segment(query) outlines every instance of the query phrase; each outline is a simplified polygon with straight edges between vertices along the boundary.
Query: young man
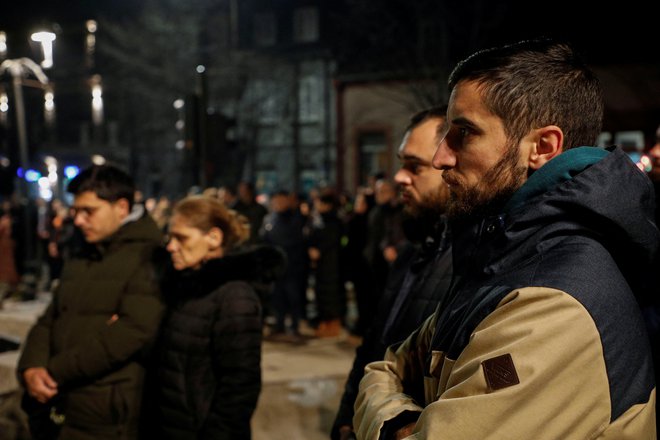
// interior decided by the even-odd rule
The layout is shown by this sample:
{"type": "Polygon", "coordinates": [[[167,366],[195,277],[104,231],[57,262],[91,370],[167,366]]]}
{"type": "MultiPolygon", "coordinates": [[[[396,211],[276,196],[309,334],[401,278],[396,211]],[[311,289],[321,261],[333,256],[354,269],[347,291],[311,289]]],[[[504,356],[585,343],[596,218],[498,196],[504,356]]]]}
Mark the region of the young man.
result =
{"type": "Polygon", "coordinates": [[[444,305],[400,346],[389,349],[385,360],[368,365],[357,396],[354,422],[359,439],[395,438],[436,439],[628,439],[655,438],[655,388],[648,336],[635,298],[657,250],[660,235],[652,220],[651,185],[620,149],[603,150],[591,147],[601,129],[603,109],[602,94],[597,78],[568,46],[547,41],[529,41],[477,53],[458,64],[451,76],[447,127],[432,162],[442,172],[451,194],[448,208],[453,234],[454,274],[449,303],[444,305]]]}
{"type": "Polygon", "coordinates": [[[446,107],[442,106],[421,111],[412,117],[399,149],[400,168],[394,178],[399,187],[404,210],[410,218],[421,245],[413,252],[401,255],[394,265],[372,325],[368,330],[361,345],[356,351],[356,357],[347,381],[339,410],[333,427],[332,438],[341,440],[353,438],[352,420],[359,382],[363,375],[365,364],[382,359],[388,346],[404,339],[432,313],[447,292],[451,278],[451,256],[445,218],[443,214],[448,197],[448,190],[442,179],[442,172],[433,168],[431,162],[437,146],[436,135],[445,120],[446,107]]]}
{"type": "Polygon", "coordinates": [[[39,427],[47,429],[46,438],[58,437],[52,430],[61,430],[58,438],[75,439],[137,438],[144,370],[139,361],[141,352],[156,334],[162,311],[160,296],[153,260],[164,240],[153,220],[144,212],[131,212],[135,188],[131,178],[121,170],[111,165],[89,167],[69,183],[68,191],[74,194],[74,222],[84,236],[86,247],[76,256],[65,263],[60,284],[50,305],[29,333],[18,367],[18,374],[26,389],[24,407],[30,416],[33,438],[42,438],[39,427]]]}

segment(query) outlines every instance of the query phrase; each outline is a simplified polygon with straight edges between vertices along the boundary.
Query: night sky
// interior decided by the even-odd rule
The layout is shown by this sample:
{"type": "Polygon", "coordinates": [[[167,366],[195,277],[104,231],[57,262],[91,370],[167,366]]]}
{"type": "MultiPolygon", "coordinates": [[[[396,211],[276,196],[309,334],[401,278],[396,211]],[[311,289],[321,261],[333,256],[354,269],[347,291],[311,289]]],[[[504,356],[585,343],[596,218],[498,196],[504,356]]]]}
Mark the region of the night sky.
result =
{"type": "MultiPolygon", "coordinates": [[[[492,44],[498,44],[504,40],[513,40],[541,35],[563,37],[572,41],[587,54],[590,59],[600,64],[635,62],[660,64],[660,21],[652,6],[652,2],[640,0],[615,1],[610,8],[603,2],[557,0],[545,2],[537,2],[526,0],[494,0],[499,5],[508,5],[503,25],[492,31],[492,44]]],[[[5,5],[0,12],[0,30],[29,33],[38,27],[57,21],[63,28],[68,23],[80,23],[86,19],[104,16],[121,19],[135,14],[145,2],[140,0],[20,0],[5,5]]],[[[450,3],[464,8],[464,12],[458,17],[461,21],[476,20],[472,7],[473,1],[465,0],[459,3],[450,3]]],[[[364,0],[373,4],[376,9],[382,0],[364,0]]],[[[283,0],[273,0],[274,5],[283,0]]],[[[487,16],[478,20],[488,20],[487,16]]]]}

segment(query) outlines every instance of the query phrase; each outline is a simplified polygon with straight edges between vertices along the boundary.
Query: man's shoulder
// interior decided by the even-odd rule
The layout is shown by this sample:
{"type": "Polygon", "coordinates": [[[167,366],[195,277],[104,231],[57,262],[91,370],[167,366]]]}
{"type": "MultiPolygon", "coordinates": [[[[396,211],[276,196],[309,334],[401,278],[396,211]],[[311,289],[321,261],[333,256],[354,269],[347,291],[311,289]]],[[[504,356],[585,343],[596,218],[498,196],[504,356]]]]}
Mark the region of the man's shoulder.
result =
{"type": "Polygon", "coordinates": [[[162,245],[164,238],[164,234],[158,227],[153,218],[149,215],[144,215],[134,221],[131,221],[125,224],[120,228],[115,237],[115,241],[121,245],[130,243],[133,244],[139,244],[145,246],[157,246],[162,245]]]}

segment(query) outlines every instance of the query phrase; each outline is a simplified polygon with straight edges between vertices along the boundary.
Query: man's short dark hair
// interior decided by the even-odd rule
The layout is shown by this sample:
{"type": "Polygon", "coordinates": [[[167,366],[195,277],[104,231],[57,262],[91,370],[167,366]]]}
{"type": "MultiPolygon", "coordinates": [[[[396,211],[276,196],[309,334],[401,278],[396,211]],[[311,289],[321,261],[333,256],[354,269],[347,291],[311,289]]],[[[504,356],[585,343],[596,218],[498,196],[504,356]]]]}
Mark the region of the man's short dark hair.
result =
{"type": "Polygon", "coordinates": [[[427,120],[433,118],[445,118],[447,113],[448,105],[440,105],[432,107],[420,111],[416,113],[411,117],[408,125],[405,130],[405,132],[409,132],[427,120]]]}
{"type": "Polygon", "coordinates": [[[602,128],[604,105],[602,90],[597,77],[588,67],[585,60],[568,44],[547,39],[536,39],[479,51],[460,62],[450,74],[449,85],[451,90],[459,81],[475,81],[488,109],[501,119],[507,136],[517,142],[532,129],[549,125],[558,125],[564,133],[564,150],[580,146],[593,146],[602,128]]]}
{"type": "Polygon", "coordinates": [[[103,165],[94,165],[84,170],[69,183],[67,187],[67,192],[78,195],[85,192],[92,192],[96,194],[98,198],[111,202],[115,202],[120,199],[126,199],[129,203],[129,207],[132,207],[134,201],[135,187],[133,179],[124,171],[117,167],[112,165],[105,164],[103,165]]]}

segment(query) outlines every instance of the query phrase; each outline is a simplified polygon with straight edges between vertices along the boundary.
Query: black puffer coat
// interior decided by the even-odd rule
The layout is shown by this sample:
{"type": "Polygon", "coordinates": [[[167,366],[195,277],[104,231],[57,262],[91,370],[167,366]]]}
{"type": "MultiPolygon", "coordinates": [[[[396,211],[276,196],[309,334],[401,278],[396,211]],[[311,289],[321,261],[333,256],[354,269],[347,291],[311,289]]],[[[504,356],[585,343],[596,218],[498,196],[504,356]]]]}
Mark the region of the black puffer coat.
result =
{"type": "Polygon", "coordinates": [[[193,271],[172,272],[166,276],[164,290],[168,303],[168,310],[156,349],[156,360],[152,393],[154,405],[153,414],[156,418],[151,429],[155,439],[251,439],[250,420],[256,405],[261,386],[260,362],[262,334],[261,305],[253,283],[259,284],[273,280],[282,272],[285,261],[283,254],[272,247],[261,246],[245,252],[232,254],[207,262],[201,269],[193,271]]]}

